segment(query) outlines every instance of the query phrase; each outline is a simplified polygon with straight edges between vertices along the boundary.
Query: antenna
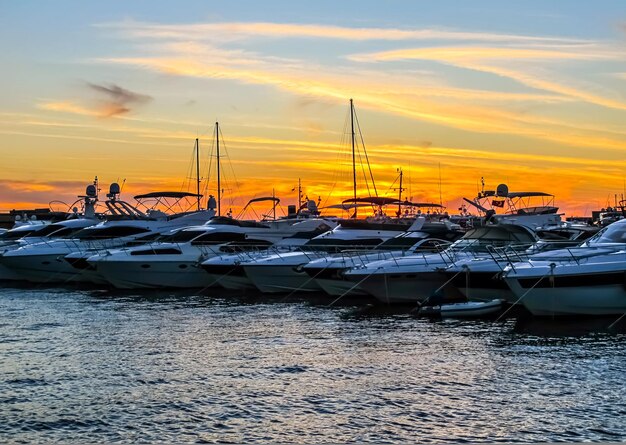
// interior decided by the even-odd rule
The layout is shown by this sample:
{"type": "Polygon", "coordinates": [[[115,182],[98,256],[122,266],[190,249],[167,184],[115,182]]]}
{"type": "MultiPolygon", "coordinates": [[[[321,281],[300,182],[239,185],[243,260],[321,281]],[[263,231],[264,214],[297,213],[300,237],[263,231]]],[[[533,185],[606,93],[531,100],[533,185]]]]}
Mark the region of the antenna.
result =
{"type": "Polygon", "coordinates": [[[302,204],[302,193],[301,178],[298,178],[298,212],[302,204]]]}

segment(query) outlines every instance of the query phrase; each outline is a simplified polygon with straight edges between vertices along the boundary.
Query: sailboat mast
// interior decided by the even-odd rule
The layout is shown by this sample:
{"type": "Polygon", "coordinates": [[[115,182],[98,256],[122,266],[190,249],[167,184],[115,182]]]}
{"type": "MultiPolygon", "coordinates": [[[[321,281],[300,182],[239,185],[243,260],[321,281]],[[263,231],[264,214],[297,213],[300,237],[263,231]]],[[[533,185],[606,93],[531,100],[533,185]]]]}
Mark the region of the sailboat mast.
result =
{"type": "Polygon", "coordinates": [[[216,135],[216,140],[217,162],[217,200],[218,216],[221,216],[221,186],[220,163],[220,156],[219,133],[219,123],[217,122],[215,123],[216,135]]]}
{"type": "Polygon", "coordinates": [[[201,183],[200,177],[199,156],[199,140],[200,139],[196,138],[196,147],[195,153],[196,151],[196,171],[197,193],[197,210],[200,211],[201,207],[200,186],[200,181],[201,183]]]}
{"type": "Polygon", "coordinates": [[[439,190],[440,206],[442,206],[442,187],[441,170],[441,163],[439,163],[439,190]]]}
{"type": "Polygon", "coordinates": [[[355,204],[354,211],[354,216],[356,219],[357,213],[357,205],[356,201],[357,197],[356,167],[355,146],[355,141],[354,118],[354,110],[353,99],[350,99],[350,106],[351,128],[351,135],[352,155],[353,177],[353,188],[354,206],[355,204]]]}
{"type": "Polygon", "coordinates": [[[403,172],[401,168],[400,167],[399,178],[399,187],[398,206],[398,216],[401,216],[402,212],[401,207],[402,198],[402,194],[403,188],[402,189],[403,181],[403,172]]]}

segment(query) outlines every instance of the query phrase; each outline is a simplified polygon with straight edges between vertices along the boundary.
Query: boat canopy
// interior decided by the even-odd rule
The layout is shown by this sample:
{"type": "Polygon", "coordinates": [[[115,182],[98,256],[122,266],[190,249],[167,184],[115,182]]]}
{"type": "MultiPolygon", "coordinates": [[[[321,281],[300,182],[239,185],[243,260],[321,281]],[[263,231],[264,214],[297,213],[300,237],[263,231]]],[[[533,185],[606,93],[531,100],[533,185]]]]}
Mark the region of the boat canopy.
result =
{"type": "Polygon", "coordinates": [[[492,190],[486,190],[481,193],[481,197],[496,197],[513,199],[517,198],[536,197],[554,197],[554,195],[549,193],[541,192],[510,192],[504,193],[492,190]]]}
{"type": "Polygon", "coordinates": [[[134,196],[138,204],[145,208],[147,212],[152,213],[163,211],[163,215],[167,214],[180,216],[191,211],[204,195],[188,192],[166,191],[158,191],[134,196]]]}
{"type": "Polygon", "coordinates": [[[170,198],[181,199],[187,197],[191,197],[200,198],[204,195],[187,192],[164,191],[162,192],[153,192],[135,196],[134,199],[137,200],[152,198],[170,198]]]}
{"type": "Polygon", "coordinates": [[[357,208],[368,207],[371,205],[369,204],[360,204],[350,203],[347,203],[343,204],[335,204],[327,206],[321,208],[321,210],[330,209],[340,209],[347,210],[357,208]]]}
{"type": "Polygon", "coordinates": [[[352,203],[360,203],[371,204],[381,206],[393,204],[397,204],[398,202],[397,198],[381,197],[366,197],[364,198],[352,198],[344,200],[341,204],[352,203]]]}
{"type": "Polygon", "coordinates": [[[507,197],[512,199],[515,198],[536,197],[542,196],[545,197],[553,197],[554,195],[548,193],[542,192],[508,192],[507,197]]]}
{"type": "Polygon", "coordinates": [[[443,205],[434,203],[418,202],[402,201],[404,202],[396,202],[396,204],[399,204],[403,206],[415,207],[434,208],[444,208],[444,206],[443,205]]]}
{"type": "Polygon", "coordinates": [[[269,196],[267,197],[262,197],[251,199],[246,205],[246,207],[251,204],[255,202],[270,201],[272,201],[276,203],[277,205],[280,201],[280,199],[276,197],[273,197],[269,196]]]}
{"type": "MultiPolygon", "coordinates": [[[[399,201],[397,198],[383,197],[368,197],[364,198],[351,198],[343,201],[342,205],[349,203],[360,203],[371,204],[380,206],[389,205],[398,205],[414,207],[426,207],[443,208],[443,206],[439,204],[419,202],[415,203],[407,200],[403,201],[399,201]]],[[[345,206],[343,207],[330,207],[330,206],[326,208],[350,208],[345,206]]]]}
{"type": "Polygon", "coordinates": [[[215,216],[210,219],[207,225],[224,225],[253,228],[269,228],[269,226],[258,222],[254,221],[241,220],[223,216],[215,216]]]}

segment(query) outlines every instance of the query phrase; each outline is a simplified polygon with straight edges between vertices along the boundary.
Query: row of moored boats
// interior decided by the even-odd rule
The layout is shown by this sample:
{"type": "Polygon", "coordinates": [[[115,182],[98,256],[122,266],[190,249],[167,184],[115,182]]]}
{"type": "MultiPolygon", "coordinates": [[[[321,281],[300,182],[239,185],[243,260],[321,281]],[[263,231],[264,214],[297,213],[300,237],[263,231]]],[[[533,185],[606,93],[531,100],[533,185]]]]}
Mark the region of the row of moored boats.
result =
{"type": "MultiPolygon", "coordinates": [[[[84,282],[124,289],[147,288],[170,288],[227,289],[244,292],[281,293],[325,292],[335,300],[345,297],[384,304],[402,304],[425,307],[458,302],[470,302],[451,306],[460,312],[481,313],[492,307],[520,306],[537,316],[572,315],[620,315],[626,312],[626,219],[601,228],[561,221],[556,207],[528,207],[495,216],[492,210],[466,228],[442,214],[409,214],[392,218],[381,216],[359,219],[322,216],[314,201],[308,201],[285,218],[255,221],[216,215],[215,199],[209,199],[207,209],[170,214],[154,209],[147,211],[120,199],[118,186],[113,184],[104,204],[106,212],[96,213],[97,192],[92,185],[81,198],[84,210],[67,219],[49,223],[25,221],[0,235],[0,281],[19,280],[46,284],[84,282]]],[[[142,195],[135,198],[181,198],[190,194],[170,192],[142,195]]],[[[500,199],[534,196],[529,192],[514,194],[499,188],[500,199]]],[[[382,204],[370,199],[372,205],[382,204]]]]}

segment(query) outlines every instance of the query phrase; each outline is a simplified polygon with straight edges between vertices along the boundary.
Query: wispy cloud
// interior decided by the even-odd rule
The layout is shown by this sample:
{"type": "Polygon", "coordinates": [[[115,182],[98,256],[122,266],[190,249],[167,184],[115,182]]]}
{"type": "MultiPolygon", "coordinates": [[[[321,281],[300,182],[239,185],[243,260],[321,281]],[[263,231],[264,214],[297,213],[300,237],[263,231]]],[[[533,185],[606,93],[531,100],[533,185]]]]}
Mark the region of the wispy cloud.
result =
{"type": "Polygon", "coordinates": [[[147,95],[134,92],[114,84],[108,84],[98,85],[100,84],[87,83],[88,87],[92,90],[98,93],[101,97],[98,101],[98,107],[97,112],[100,117],[110,117],[122,115],[131,111],[131,106],[142,105],[151,101],[153,98],[147,95]]]}
{"type": "Polygon", "coordinates": [[[97,84],[86,82],[85,84],[89,91],[95,93],[95,97],[88,97],[81,99],[80,103],[74,100],[48,101],[43,101],[37,105],[39,109],[103,118],[108,118],[125,116],[132,111],[132,107],[143,106],[154,99],[150,96],[131,91],[114,84],[97,84]]]}
{"type": "Polygon", "coordinates": [[[626,54],[622,51],[590,45],[584,51],[579,48],[543,49],[531,48],[479,47],[470,46],[460,47],[415,48],[395,50],[349,56],[351,60],[362,62],[382,62],[416,60],[434,61],[462,68],[493,74],[510,79],[537,90],[547,91],[559,95],[605,107],[626,110],[626,103],[587,91],[583,88],[568,86],[562,78],[560,83],[545,79],[545,77],[555,78],[554,73],[544,70],[543,77],[534,66],[529,69],[527,61],[544,61],[551,65],[556,61],[578,61],[609,60],[626,61],[626,54]]]}
{"type": "Polygon", "coordinates": [[[465,41],[520,42],[570,43],[572,44],[586,42],[580,39],[553,37],[542,37],[522,35],[478,32],[468,32],[445,29],[410,29],[367,27],[344,27],[312,24],[262,22],[233,22],[211,23],[179,24],[166,25],[133,21],[97,24],[96,27],[117,30],[125,36],[161,39],[227,41],[262,37],[271,38],[299,38],[362,41],[454,40],[465,41]]]}
{"type": "MultiPolygon", "coordinates": [[[[212,79],[230,79],[252,84],[271,85],[301,96],[323,97],[338,102],[344,102],[348,94],[356,96],[361,107],[377,110],[472,131],[516,134],[565,143],[575,142],[581,146],[597,145],[592,137],[586,138],[573,125],[567,133],[554,131],[554,127],[568,128],[567,123],[512,111],[499,107],[477,105],[480,92],[470,90],[454,95],[454,89],[432,89],[423,95],[416,92],[404,95],[401,87],[397,92],[391,92],[387,82],[370,81],[366,76],[353,76],[334,71],[318,74],[320,70],[314,70],[315,76],[306,70],[282,70],[276,66],[272,69],[248,69],[235,66],[220,66],[183,58],[174,59],[165,57],[128,58],[114,58],[103,60],[104,62],[131,65],[176,75],[212,79]],[[450,103],[435,100],[438,94],[456,99],[450,103]],[[573,138],[572,133],[581,136],[573,138]]],[[[482,101],[504,103],[523,99],[525,94],[485,92],[482,101]],[[491,100],[492,96],[499,97],[498,101],[491,100]]],[[[581,96],[580,92],[556,85],[551,88],[570,94],[562,100],[572,100],[572,96],[581,96]]],[[[615,147],[622,149],[625,143],[619,140],[607,145],[608,138],[604,138],[600,143],[603,148],[615,147]]],[[[559,101],[543,94],[539,101],[559,101]]]]}
{"type": "Polygon", "coordinates": [[[144,43],[140,48],[141,55],[97,58],[97,62],[131,65],[172,75],[212,79],[227,79],[250,84],[269,85],[292,93],[301,98],[316,98],[338,102],[349,96],[358,97],[360,106],[472,131],[485,132],[508,132],[542,138],[548,131],[543,127],[545,118],[528,114],[522,107],[532,104],[558,104],[570,102],[583,102],[612,109],[625,110],[626,104],[609,91],[590,83],[568,82],[567,77],[550,69],[557,62],[584,63],[623,60],[623,52],[604,42],[548,36],[534,36],[435,29],[356,28],[308,24],[294,24],[259,22],[242,23],[236,22],[162,25],[130,21],[96,26],[117,30],[122,37],[136,39],[144,43]],[[232,42],[250,37],[264,37],[282,39],[297,37],[323,41],[331,39],[364,42],[370,40],[380,40],[391,46],[399,42],[419,42],[420,47],[347,55],[332,51],[338,63],[288,59],[272,54],[261,54],[244,49],[246,42],[239,42],[242,47],[234,49],[232,44],[219,47],[226,40],[232,42]],[[411,73],[387,64],[384,70],[342,65],[341,59],[355,62],[430,61],[513,80],[529,91],[516,91],[451,85],[446,79],[450,76],[416,70],[411,73]],[[463,42],[460,46],[441,46],[440,42],[463,42]],[[155,38],[160,39],[158,45],[145,44],[155,38]]]}
{"type": "Polygon", "coordinates": [[[44,102],[37,104],[37,107],[44,110],[54,111],[58,112],[76,114],[86,116],[91,116],[95,117],[100,116],[98,112],[75,103],[71,101],[50,101],[48,102],[44,102]]]}

